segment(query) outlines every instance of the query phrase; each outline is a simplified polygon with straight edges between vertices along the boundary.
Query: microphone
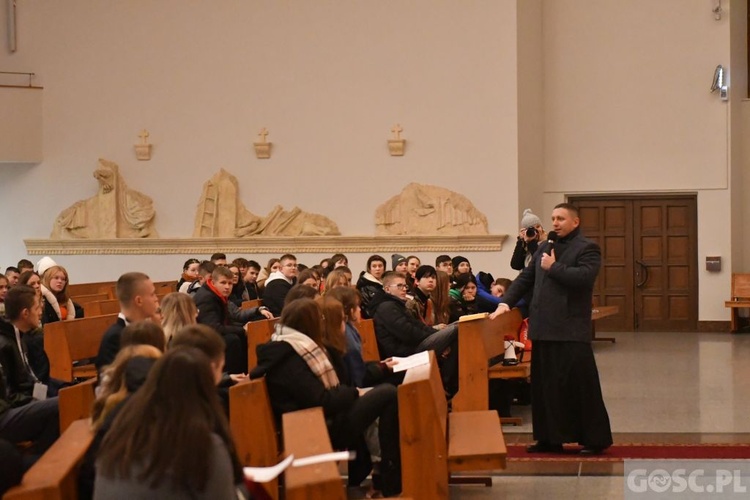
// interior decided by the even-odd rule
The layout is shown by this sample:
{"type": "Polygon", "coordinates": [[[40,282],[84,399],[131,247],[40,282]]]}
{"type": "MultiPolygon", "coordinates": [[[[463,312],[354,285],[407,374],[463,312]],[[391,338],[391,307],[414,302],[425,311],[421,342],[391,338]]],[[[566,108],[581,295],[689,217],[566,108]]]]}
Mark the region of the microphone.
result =
{"type": "Polygon", "coordinates": [[[554,231],[550,231],[547,236],[548,249],[550,254],[554,248],[554,243],[557,241],[558,237],[557,233],[554,231]]]}

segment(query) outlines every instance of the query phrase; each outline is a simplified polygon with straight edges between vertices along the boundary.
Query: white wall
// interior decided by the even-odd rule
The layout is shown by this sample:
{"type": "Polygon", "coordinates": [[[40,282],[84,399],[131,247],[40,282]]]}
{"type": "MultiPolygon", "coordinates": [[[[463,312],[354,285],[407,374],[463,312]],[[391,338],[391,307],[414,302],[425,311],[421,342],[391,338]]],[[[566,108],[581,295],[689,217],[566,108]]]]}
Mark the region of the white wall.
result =
{"type": "Polygon", "coordinates": [[[582,193],[673,192],[698,192],[698,251],[700,320],[728,320],[728,314],[722,304],[729,292],[732,263],[732,245],[742,241],[734,240],[729,229],[731,219],[729,129],[729,105],[708,91],[716,64],[730,65],[729,6],[724,2],[725,14],[720,22],[714,19],[710,3],[702,0],[598,0],[594,2],[578,0],[553,0],[544,2],[545,204],[547,211],[566,195],[582,193]],[[705,255],[722,255],[725,269],[719,274],[705,272],[705,255]]]}
{"type": "MultiPolygon", "coordinates": [[[[510,0],[342,2],[333,0],[276,2],[145,1],[111,2],[19,2],[19,51],[12,55],[0,49],[0,68],[36,72],[44,89],[44,161],[38,166],[3,165],[0,169],[0,220],[6,236],[0,250],[0,266],[26,255],[20,239],[46,237],[58,211],[97,192],[92,173],[98,156],[117,161],[129,185],[155,198],[158,230],[162,236],[189,237],[202,183],[222,166],[240,179],[242,199],[251,211],[265,215],[275,204],[294,205],[332,217],[345,235],[372,234],[374,209],[410,181],[439,184],[467,195],[488,216],[491,233],[516,233],[520,205],[531,205],[544,218],[565,195],[585,193],[660,192],[698,192],[700,320],[728,320],[722,303],[728,292],[733,248],[745,241],[726,230],[742,223],[738,185],[744,188],[749,160],[737,154],[745,127],[738,125],[739,112],[707,91],[717,63],[742,71],[737,49],[744,24],[737,16],[730,31],[730,12],[737,11],[738,0],[724,2],[725,18],[715,21],[708,0],[510,0]],[[251,149],[256,132],[268,126],[275,151],[272,160],[255,160],[251,149]],[[387,156],[385,143],[395,122],[402,124],[408,152],[401,159],[387,156]],[[135,162],[132,146],[142,128],[149,129],[155,148],[151,162],[135,162]],[[724,256],[724,272],[708,275],[702,268],[707,254],[724,256]],[[541,80],[520,89],[518,82],[541,73],[541,80]]],[[[60,256],[77,280],[111,279],[125,269],[142,269],[159,279],[174,278],[185,256],[60,256]]],[[[476,268],[507,275],[512,243],[500,254],[467,254],[476,268]]],[[[367,255],[352,255],[354,271],[362,268],[367,255]]],[[[320,255],[300,257],[313,263],[320,255]]]]}
{"type": "MultiPolygon", "coordinates": [[[[95,193],[98,187],[91,175],[100,156],[117,162],[129,186],[154,198],[157,229],[162,237],[190,237],[202,183],[222,166],[239,178],[243,202],[253,213],[266,214],[277,204],[321,213],[335,220],[344,235],[374,234],[374,209],[411,181],[436,184],[465,194],[488,216],[491,233],[515,232],[517,199],[516,0],[380,2],[302,1],[207,2],[182,0],[110,2],[71,1],[63,2],[21,2],[18,15],[18,53],[0,52],[0,68],[36,72],[44,91],[44,161],[36,167],[9,166],[0,169],[0,195],[4,227],[14,227],[13,236],[0,250],[0,267],[25,255],[21,238],[48,236],[55,216],[64,208],[95,193]],[[256,160],[251,146],[259,129],[265,126],[274,145],[272,160],[256,160]],[[149,129],[154,149],[151,162],[136,162],[132,148],[142,128],[149,129]],[[402,124],[407,145],[405,157],[389,157],[386,145],[392,125],[402,124]]],[[[185,257],[60,257],[77,280],[109,279],[124,267],[140,268],[160,278],[174,277],[185,257]]],[[[489,270],[508,263],[511,253],[473,255],[476,264],[489,270]]]]}

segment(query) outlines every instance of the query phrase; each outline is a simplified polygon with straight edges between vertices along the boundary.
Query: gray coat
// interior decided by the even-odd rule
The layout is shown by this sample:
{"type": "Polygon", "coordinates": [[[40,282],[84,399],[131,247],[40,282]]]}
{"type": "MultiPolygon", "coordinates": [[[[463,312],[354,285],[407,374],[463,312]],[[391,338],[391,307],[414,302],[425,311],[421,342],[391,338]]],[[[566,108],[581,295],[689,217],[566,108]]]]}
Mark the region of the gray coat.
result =
{"type": "Polygon", "coordinates": [[[503,296],[503,301],[511,307],[533,287],[533,298],[530,309],[529,320],[529,335],[532,341],[567,341],[590,342],[593,287],[601,265],[601,253],[598,245],[580,234],[579,228],[554,243],[556,261],[548,272],[541,268],[542,253],[549,253],[549,242],[542,243],[533,258],[533,262],[523,270],[503,296]]]}

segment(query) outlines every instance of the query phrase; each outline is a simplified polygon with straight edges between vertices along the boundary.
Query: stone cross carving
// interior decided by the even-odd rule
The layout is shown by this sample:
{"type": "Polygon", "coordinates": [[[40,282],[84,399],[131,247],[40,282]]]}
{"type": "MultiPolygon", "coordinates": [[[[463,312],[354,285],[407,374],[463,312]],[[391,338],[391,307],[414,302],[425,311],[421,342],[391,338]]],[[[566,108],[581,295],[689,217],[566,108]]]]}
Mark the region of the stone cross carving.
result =
{"type": "Polygon", "coordinates": [[[142,144],[146,145],[147,144],[147,138],[149,137],[149,133],[146,129],[142,130],[139,135],[137,136],[141,138],[142,144]]]}
{"type": "Polygon", "coordinates": [[[264,128],[266,127],[262,128],[259,134],[260,140],[261,143],[265,143],[267,142],[266,138],[268,134],[268,132],[266,128],[264,128]]]}
{"type": "Polygon", "coordinates": [[[403,130],[403,128],[399,125],[401,124],[397,124],[390,130],[393,132],[395,141],[396,140],[400,140],[400,134],[403,130]]]}

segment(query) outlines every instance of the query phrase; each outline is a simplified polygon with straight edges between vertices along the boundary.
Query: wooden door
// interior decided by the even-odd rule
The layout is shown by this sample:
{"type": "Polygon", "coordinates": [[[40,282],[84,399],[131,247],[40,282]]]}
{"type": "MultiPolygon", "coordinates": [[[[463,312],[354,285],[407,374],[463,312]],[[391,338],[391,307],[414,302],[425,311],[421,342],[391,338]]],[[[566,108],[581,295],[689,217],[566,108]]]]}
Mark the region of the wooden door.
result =
{"type": "Polygon", "coordinates": [[[598,305],[617,305],[621,309],[618,315],[597,322],[597,331],[688,331],[697,329],[697,206],[695,196],[656,196],[652,197],[591,197],[571,198],[571,202],[579,207],[582,232],[588,237],[598,242],[602,249],[602,267],[595,287],[594,302],[598,305]]]}

